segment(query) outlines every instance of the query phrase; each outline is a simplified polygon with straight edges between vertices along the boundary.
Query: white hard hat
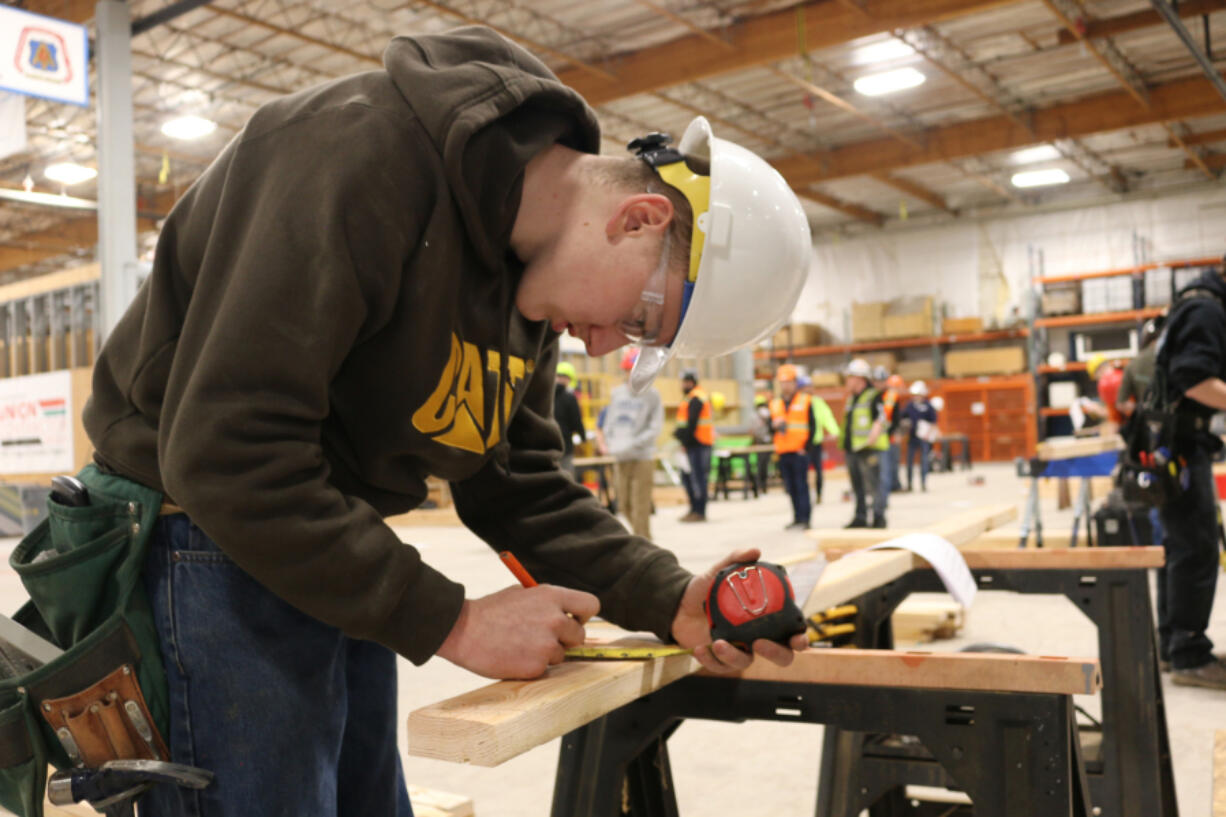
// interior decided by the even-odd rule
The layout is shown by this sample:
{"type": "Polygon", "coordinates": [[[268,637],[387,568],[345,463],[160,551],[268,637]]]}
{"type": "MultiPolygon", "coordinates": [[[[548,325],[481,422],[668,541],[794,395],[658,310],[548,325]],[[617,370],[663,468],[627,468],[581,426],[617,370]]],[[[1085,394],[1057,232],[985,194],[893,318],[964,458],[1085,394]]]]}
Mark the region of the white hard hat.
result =
{"type": "Polygon", "coordinates": [[[769,336],[790,317],[807,277],[812,247],[808,221],[798,199],[781,174],[756,154],[731,142],[713,136],[709,122],[701,115],[690,122],[678,146],[680,154],[709,161],[710,178],[695,176],[680,159],[667,166],[649,161],[663,180],[687,195],[694,211],[691,268],[679,327],[669,347],[644,346],[629,379],[632,390],[644,390],[671,357],[707,358],[728,354],[769,336]],[[674,182],[678,172],[692,180],[685,190],[674,182]],[[709,180],[709,201],[702,200],[709,180]]]}
{"type": "Polygon", "coordinates": [[[867,379],[872,378],[872,369],[869,363],[862,358],[852,359],[843,372],[847,376],[858,376],[867,379]]]}
{"type": "Polygon", "coordinates": [[[917,380],[910,386],[910,394],[917,396],[926,396],[930,393],[925,382],[921,380],[917,380]]]}
{"type": "Polygon", "coordinates": [[[938,411],[943,411],[945,407],[945,401],[941,396],[937,396],[931,399],[931,403],[934,409],[938,411]]]}

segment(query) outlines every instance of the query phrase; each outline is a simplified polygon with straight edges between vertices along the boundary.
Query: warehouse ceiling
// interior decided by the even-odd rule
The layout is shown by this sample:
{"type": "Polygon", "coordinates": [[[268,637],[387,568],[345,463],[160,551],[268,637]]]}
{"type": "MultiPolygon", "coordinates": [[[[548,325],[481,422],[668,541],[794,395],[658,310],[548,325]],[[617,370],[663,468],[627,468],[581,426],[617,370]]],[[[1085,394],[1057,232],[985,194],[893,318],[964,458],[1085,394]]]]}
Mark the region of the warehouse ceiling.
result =
{"type": "MultiPolygon", "coordinates": [[[[626,141],[651,129],[679,134],[696,113],[707,115],[716,131],[772,160],[802,198],[818,241],[850,234],[1055,206],[1088,205],[1138,194],[1163,195],[1216,183],[1226,162],[1226,103],[1172,27],[1144,0],[829,0],[813,3],[761,0],[459,0],[404,2],[393,0],[215,0],[146,29],[132,38],[139,226],[148,252],[160,218],[259,106],[280,95],[348,74],[378,68],[383,47],[394,35],[435,32],[472,22],[488,25],[532,51],[595,106],[604,128],[606,153],[622,151],[626,141]],[[880,96],[864,96],[852,84],[867,76],[909,67],[923,76],[922,85],[880,96]],[[217,122],[215,133],[195,141],[172,140],[159,130],[166,120],[188,113],[217,122]],[[1033,169],[1066,171],[1068,184],[1017,188],[1013,174],[1033,169]]],[[[97,235],[91,211],[0,200],[0,284],[68,266],[93,257],[97,235]]],[[[25,103],[29,149],[0,160],[0,188],[95,198],[94,181],[63,188],[41,176],[46,164],[68,161],[96,167],[96,110],[29,98],[25,103]]],[[[1226,0],[1184,0],[1177,9],[1196,44],[1220,72],[1226,57],[1226,0]]],[[[92,26],[93,3],[78,0],[27,0],[8,5],[92,26]]],[[[129,13],[136,25],[190,4],[132,0],[129,13]]]]}

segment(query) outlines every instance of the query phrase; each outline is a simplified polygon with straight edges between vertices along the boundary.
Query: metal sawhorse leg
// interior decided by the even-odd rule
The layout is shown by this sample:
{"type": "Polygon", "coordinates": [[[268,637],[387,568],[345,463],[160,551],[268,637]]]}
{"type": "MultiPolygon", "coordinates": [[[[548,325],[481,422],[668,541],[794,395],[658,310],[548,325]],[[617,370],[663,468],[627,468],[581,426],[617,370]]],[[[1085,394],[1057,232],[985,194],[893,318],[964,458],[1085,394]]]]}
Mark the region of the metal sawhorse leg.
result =
{"type": "MultiPolygon", "coordinates": [[[[1067,596],[1098,628],[1099,661],[1103,672],[1101,742],[1095,752],[1086,751],[1086,767],[1093,804],[1099,817],[1178,817],[1162,691],[1159,676],[1146,568],[1105,570],[1063,569],[972,570],[981,589],[1067,596]]],[[[854,817],[860,813],[846,808],[851,798],[843,791],[857,775],[866,775],[888,793],[881,809],[870,809],[871,817],[896,817],[900,805],[905,785],[949,785],[943,771],[914,746],[900,745],[888,735],[844,732],[835,727],[826,729],[821,766],[821,781],[830,796],[819,800],[818,817],[854,817]]],[[[944,588],[933,570],[915,570],[857,600],[860,617],[855,642],[858,647],[891,648],[890,614],[911,592],[940,592],[944,588]]],[[[1082,730],[1080,738],[1088,737],[1093,730],[1082,730]]]]}
{"type": "MultiPolygon", "coordinates": [[[[896,731],[917,736],[944,770],[959,781],[975,803],[977,817],[1091,817],[1085,774],[1076,737],[1071,695],[1015,693],[785,683],[690,676],[627,705],[563,737],[551,817],[679,817],[667,749],[667,739],[685,718],[728,721],[769,720],[831,724],[845,730],[896,731]]],[[[852,771],[849,783],[840,790],[846,797],[844,813],[857,814],[883,794],[873,781],[852,771]]],[[[819,781],[819,799],[830,794],[827,779],[819,781]]]]}

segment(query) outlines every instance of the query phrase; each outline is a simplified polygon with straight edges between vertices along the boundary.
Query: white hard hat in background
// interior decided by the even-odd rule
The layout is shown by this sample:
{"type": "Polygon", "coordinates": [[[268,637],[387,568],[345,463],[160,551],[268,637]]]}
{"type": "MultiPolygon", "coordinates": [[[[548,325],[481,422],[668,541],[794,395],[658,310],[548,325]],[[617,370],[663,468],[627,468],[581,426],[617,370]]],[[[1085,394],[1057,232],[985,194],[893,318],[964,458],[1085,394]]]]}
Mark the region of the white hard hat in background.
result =
{"type": "Polygon", "coordinates": [[[917,396],[927,396],[929,392],[927,385],[923,380],[917,380],[910,386],[910,394],[917,396]]]}
{"type": "MultiPolygon", "coordinates": [[[[676,174],[649,160],[660,177],[689,197],[694,211],[694,246],[702,245],[695,269],[691,270],[692,281],[687,281],[681,323],[670,347],[644,346],[630,377],[631,389],[643,390],[672,356],[703,358],[725,355],[754,343],[771,334],[789,318],[807,278],[812,245],[809,224],[798,198],[778,171],[754,153],[731,142],[713,136],[708,120],[700,116],[690,122],[678,146],[680,153],[710,162],[709,202],[695,206],[692,194],[669,179],[676,174]]],[[[685,168],[684,163],[674,163],[673,168],[685,168]]]]}
{"type": "Polygon", "coordinates": [[[861,358],[851,360],[844,370],[844,375],[849,376],[858,376],[867,379],[871,379],[872,375],[872,369],[868,362],[861,358]]]}
{"type": "Polygon", "coordinates": [[[945,406],[945,402],[943,398],[939,395],[932,398],[931,405],[939,412],[944,410],[945,406]]]}

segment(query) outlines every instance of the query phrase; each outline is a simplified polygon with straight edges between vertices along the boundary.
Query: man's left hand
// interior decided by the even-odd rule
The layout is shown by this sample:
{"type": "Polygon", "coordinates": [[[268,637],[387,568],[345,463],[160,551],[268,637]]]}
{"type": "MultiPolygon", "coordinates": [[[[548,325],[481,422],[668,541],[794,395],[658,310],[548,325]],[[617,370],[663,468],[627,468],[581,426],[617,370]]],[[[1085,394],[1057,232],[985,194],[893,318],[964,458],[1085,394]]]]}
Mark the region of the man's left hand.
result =
{"type": "Polygon", "coordinates": [[[695,658],[708,670],[721,673],[735,673],[748,667],[756,654],[780,666],[790,666],[796,651],[803,651],[809,646],[806,634],[799,634],[793,637],[788,646],[764,639],[758,639],[752,644],[753,654],[743,651],[722,639],[712,642],[709,627],[703,605],[720,570],[733,564],[758,560],[762,554],[756,548],[734,552],[703,574],[697,575],[691,580],[683,595],[671,628],[673,637],[680,646],[693,648],[695,658]]]}

